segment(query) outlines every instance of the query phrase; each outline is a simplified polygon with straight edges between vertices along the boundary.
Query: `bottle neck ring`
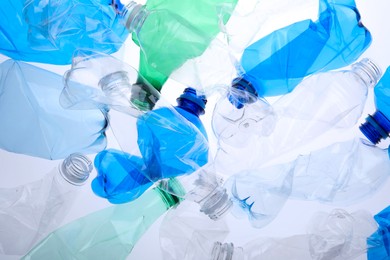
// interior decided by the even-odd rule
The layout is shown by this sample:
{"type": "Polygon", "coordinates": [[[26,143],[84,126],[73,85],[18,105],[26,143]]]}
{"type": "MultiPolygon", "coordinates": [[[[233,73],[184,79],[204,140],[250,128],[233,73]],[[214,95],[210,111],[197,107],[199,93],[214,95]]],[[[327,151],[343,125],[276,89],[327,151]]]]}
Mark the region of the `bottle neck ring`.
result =
{"type": "Polygon", "coordinates": [[[229,211],[232,206],[233,202],[232,201],[229,197],[226,191],[226,189],[220,186],[216,186],[216,188],[207,196],[201,201],[199,203],[201,207],[200,211],[209,216],[211,218],[209,219],[217,220],[221,218],[223,216],[229,211]]]}
{"type": "Polygon", "coordinates": [[[125,26],[130,33],[134,32],[138,33],[144,22],[149,13],[145,7],[144,5],[138,4],[136,2],[132,1],[125,6],[126,7],[121,6],[121,10],[117,9],[116,11],[121,17],[124,22],[125,26]]]}
{"type": "Polygon", "coordinates": [[[352,65],[352,72],[356,74],[364,83],[367,87],[374,87],[378,82],[382,74],[381,70],[374,62],[367,58],[365,58],[358,62],[352,65]]]}
{"type": "Polygon", "coordinates": [[[239,109],[243,108],[245,104],[248,104],[256,102],[258,94],[253,86],[250,81],[249,81],[243,77],[236,77],[232,82],[231,88],[228,94],[228,99],[232,105],[233,104],[237,109],[239,109]]]}
{"type": "Polygon", "coordinates": [[[198,95],[197,91],[195,89],[191,88],[186,88],[183,93],[179,98],[177,98],[178,107],[182,108],[188,112],[193,114],[198,117],[204,114],[205,112],[205,108],[207,101],[206,97],[203,95],[198,95]]]}
{"type": "Polygon", "coordinates": [[[375,144],[379,143],[382,139],[386,139],[389,136],[390,132],[390,120],[381,112],[377,110],[373,115],[368,115],[367,119],[366,117],[366,122],[362,124],[359,128],[362,133],[374,144],[375,144]]]}
{"type": "Polygon", "coordinates": [[[79,186],[84,184],[88,178],[93,168],[91,160],[87,157],[81,154],[77,153],[73,153],[66,158],[59,166],[59,171],[61,175],[65,180],[71,184],[79,186]]]}

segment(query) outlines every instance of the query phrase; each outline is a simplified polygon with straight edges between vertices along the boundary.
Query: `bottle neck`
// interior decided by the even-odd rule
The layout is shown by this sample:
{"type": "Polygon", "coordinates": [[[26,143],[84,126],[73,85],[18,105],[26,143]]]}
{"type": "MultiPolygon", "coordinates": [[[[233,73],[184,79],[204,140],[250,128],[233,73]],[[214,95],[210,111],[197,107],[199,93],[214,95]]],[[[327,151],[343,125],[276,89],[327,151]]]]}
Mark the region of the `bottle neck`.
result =
{"type": "Polygon", "coordinates": [[[362,133],[369,139],[371,143],[375,144],[379,143],[382,139],[387,139],[385,138],[389,137],[390,131],[390,119],[387,118],[383,113],[378,110],[372,115],[368,115],[365,122],[359,128],[362,133]]]}
{"type": "Polygon", "coordinates": [[[134,32],[138,33],[142,26],[145,20],[149,13],[145,6],[137,3],[133,1],[129,2],[126,6],[121,9],[123,10],[117,10],[118,13],[124,22],[125,26],[130,33],[134,32]]]}
{"type": "Polygon", "coordinates": [[[210,219],[217,220],[223,217],[229,211],[233,204],[226,191],[226,189],[218,185],[206,196],[200,201],[198,202],[200,206],[200,211],[207,215],[210,219]]]}
{"type": "Polygon", "coordinates": [[[59,171],[62,177],[68,182],[73,185],[79,186],[84,184],[88,178],[93,168],[92,163],[89,158],[79,153],[75,153],[68,156],[59,166],[59,171]]]}
{"type": "Polygon", "coordinates": [[[228,99],[232,105],[233,104],[237,109],[239,109],[243,108],[245,104],[248,104],[256,102],[257,98],[257,93],[255,89],[249,81],[243,77],[236,77],[232,82],[232,84],[230,90],[228,94],[228,99]]]}
{"type": "Polygon", "coordinates": [[[177,100],[178,107],[198,117],[206,112],[205,111],[205,106],[207,102],[206,97],[203,95],[198,95],[196,90],[192,88],[186,88],[183,93],[177,100]]]}
{"type": "Polygon", "coordinates": [[[244,259],[243,250],[241,247],[234,247],[234,243],[227,243],[215,242],[213,248],[212,247],[211,258],[213,260],[239,260],[244,259]]]}
{"type": "Polygon", "coordinates": [[[364,84],[368,87],[374,87],[378,82],[382,74],[381,70],[375,63],[370,60],[366,58],[352,65],[352,72],[359,77],[364,84]]]}

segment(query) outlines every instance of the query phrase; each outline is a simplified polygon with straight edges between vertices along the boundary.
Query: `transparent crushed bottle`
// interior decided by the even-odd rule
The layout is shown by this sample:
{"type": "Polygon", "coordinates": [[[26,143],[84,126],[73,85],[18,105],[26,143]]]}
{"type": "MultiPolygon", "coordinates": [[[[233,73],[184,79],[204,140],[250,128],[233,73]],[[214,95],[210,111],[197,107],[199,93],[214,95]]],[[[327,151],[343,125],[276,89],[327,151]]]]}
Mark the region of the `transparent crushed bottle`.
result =
{"type": "Polygon", "coordinates": [[[51,233],[25,255],[22,259],[40,259],[44,258],[57,259],[69,258],[84,259],[125,259],[131,252],[136,243],[154,222],[167,211],[179,203],[180,199],[156,187],[146,192],[136,200],[132,202],[124,204],[112,206],[87,215],[69,223],[59,228],[51,233]]]}
{"type": "Polygon", "coordinates": [[[133,41],[141,47],[139,68],[140,74],[144,77],[159,91],[169,76],[173,71],[181,66],[188,60],[201,55],[216,36],[220,30],[220,22],[226,23],[230,16],[232,10],[236,4],[238,0],[198,1],[176,1],[148,0],[145,5],[140,5],[133,1],[124,6],[120,1],[116,0],[113,4],[126,27],[133,35],[133,41]]]}
{"type": "Polygon", "coordinates": [[[0,130],[0,148],[12,152],[50,159],[61,159],[75,152],[90,154],[103,150],[107,141],[104,133],[108,124],[103,113],[96,108],[82,111],[74,111],[63,108],[59,102],[60,97],[63,86],[62,77],[57,74],[20,61],[8,60],[0,64],[0,111],[2,115],[2,126],[0,130]]]}
{"type": "Polygon", "coordinates": [[[73,1],[61,0],[51,1],[39,0],[15,1],[7,0],[2,3],[2,15],[0,19],[0,53],[17,60],[47,63],[52,64],[70,64],[73,52],[79,48],[92,48],[98,51],[109,53],[113,53],[119,50],[128,35],[127,31],[119,20],[109,4],[102,1],[77,0],[73,1]]]}
{"type": "Polygon", "coordinates": [[[76,198],[81,188],[77,186],[85,184],[93,168],[92,163],[89,158],[81,154],[75,153],[70,155],[59,164],[59,166],[48,173],[42,179],[24,185],[13,188],[0,188],[0,220],[2,225],[0,235],[0,256],[21,256],[28,252],[33,246],[61,224],[76,198]]]}
{"type": "MultiPolygon", "coordinates": [[[[274,102],[272,106],[274,113],[270,114],[271,118],[277,117],[276,123],[273,132],[268,136],[264,138],[248,134],[248,145],[242,148],[232,146],[223,142],[219,142],[219,148],[216,155],[216,162],[228,172],[238,168],[244,169],[258,166],[271,159],[304,145],[308,144],[319,136],[333,128],[349,128],[355,125],[362,113],[368,93],[368,88],[375,86],[381,76],[381,69],[370,60],[366,58],[353,64],[351,70],[334,71],[316,74],[307,78],[290,93],[283,96],[274,102]],[[239,162],[232,166],[232,157],[240,158],[239,162]]],[[[261,122],[268,123],[267,119],[261,122]]]]}
{"type": "Polygon", "coordinates": [[[355,202],[377,191],[389,177],[390,167],[390,162],[387,149],[381,149],[369,144],[362,139],[355,138],[350,140],[330,145],[307,154],[301,155],[294,161],[263,168],[246,170],[233,175],[227,179],[224,185],[233,202],[233,214],[238,217],[248,217],[251,225],[257,228],[263,227],[273,220],[289,198],[316,201],[344,206],[355,202]]]}
{"type": "Polygon", "coordinates": [[[374,88],[374,96],[375,100],[376,110],[374,114],[370,115],[366,118],[366,122],[360,126],[361,132],[374,144],[379,143],[382,139],[386,139],[390,134],[390,100],[389,102],[390,94],[390,67],[388,67],[385,73],[381,79],[378,83],[374,88]]]}

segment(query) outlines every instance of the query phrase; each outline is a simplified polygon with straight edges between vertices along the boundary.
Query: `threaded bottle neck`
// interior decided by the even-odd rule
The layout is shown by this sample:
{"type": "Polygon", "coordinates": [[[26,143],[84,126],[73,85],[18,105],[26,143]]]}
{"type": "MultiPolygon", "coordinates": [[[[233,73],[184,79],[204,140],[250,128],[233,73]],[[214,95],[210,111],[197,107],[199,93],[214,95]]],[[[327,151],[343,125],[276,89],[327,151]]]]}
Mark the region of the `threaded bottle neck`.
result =
{"type": "Polygon", "coordinates": [[[230,90],[228,94],[228,99],[232,105],[233,104],[237,109],[239,109],[243,108],[245,104],[250,104],[256,102],[258,94],[253,86],[250,81],[249,81],[243,77],[236,77],[232,82],[232,84],[230,90]]]}
{"type": "Polygon", "coordinates": [[[377,110],[373,115],[368,115],[367,119],[366,117],[366,122],[362,124],[359,128],[362,133],[369,139],[371,143],[375,144],[379,143],[382,139],[387,139],[385,138],[389,137],[390,131],[390,121],[384,114],[377,110]]]}
{"type": "Polygon", "coordinates": [[[233,256],[236,250],[241,251],[242,251],[242,248],[235,248],[233,243],[228,243],[214,242],[214,243],[211,254],[211,259],[214,260],[232,260],[233,258],[233,256]]]}
{"type": "Polygon", "coordinates": [[[77,153],[73,153],[66,158],[59,166],[59,171],[61,175],[65,180],[71,184],[79,186],[84,184],[88,178],[93,168],[92,163],[89,158],[81,154],[77,153]]]}
{"type": "Polygon", "coordinates": [[[122,10],[122,11],[118,12],[119,14],[122,18],[124,22],[125,26],[130,33],[134,32],[138,33],[144,22],[149,13],[145,7],[144,5],[138,4],[136,2],[132,1],[126,5],[122,10]]]}
{"type": "Polygon", "coordinates": [[[352,65],[352,72],[356,74],[364,83],[367,87],[373,87],[377,84],[379,80],[382,75],[382,71],[381,70],[374,62],[367,58],[365,58],[360,61],[352,65]]]}
{"type": "Polygon", "coordinates": [[[195,89],[191,88],[186,88],[183,93],[179,98],[177,98],[178,107],[179,107],[194,115],[198,117],[204,114],[205,112],[205,108],[207,101],[206,96],[204,95],[199,95],[195,89]]]}
{"type": "Polygon", "coordinates": [[[220,186],[216,186],[215,189],[211,192],[201,201],[199,203],[201,207],[200,211],[209,216],[211,218],[209,219],[217,220],[221,218],[223,216],[229,211],[233,204],[226,191],[226,189],[220,186]]]}

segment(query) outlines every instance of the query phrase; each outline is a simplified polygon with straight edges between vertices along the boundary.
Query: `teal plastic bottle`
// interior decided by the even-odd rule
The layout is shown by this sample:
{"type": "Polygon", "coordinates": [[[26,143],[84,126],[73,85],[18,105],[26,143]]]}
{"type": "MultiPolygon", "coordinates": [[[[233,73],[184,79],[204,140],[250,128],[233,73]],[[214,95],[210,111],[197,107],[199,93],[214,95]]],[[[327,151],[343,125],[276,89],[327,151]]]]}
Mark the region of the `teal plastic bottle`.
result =
{"type": "Polygon", "coordinates": [[[125,6],[121,4],[119,0],[114,0],[113,4],[117,11],[122,17],[124,23],[127,28],[132,34],[134,42],[141,47],[139,69],[140,74],[158,90],[160,90],[170,74],[190,59],[201,55],[220,30],[219,24],[222,15],[222,22],[226,23],[238,0],[222,0],[212,1],[208,0],[196,1],[183,1],[175,0],[171,1],[159,0],[148,0],[146,5],[142,6],[132,1],[125,6]]]}
{"type": "Polygon", "coordinates": [[[114,53],[120,48],[128,36],[128,32],[117,18],[116,14],[110,5],[104,1],[78,0],[71,1],[65,0],[48,1],[42,0],[4,0],[1,5],[0,10],[0,53],[17,60],[55,64],[70,64],[73,52],[77,49],[82,48],[87,48],[106,53],[114,53]]]}
{"type": "MultiPolygon", "coordinates": [[[[131,252],[136,243],[154,222],[165,212],[179,203],[180,199],[156,187],[144,193],[143,195],[133,202],[120,205],[116,205],[90,214],[65,225],[51,233],[22,258],[24,259],[83,259],[87,260],[92,259],[125,259],[131,252]]],[[[181,193],[179,185],[174,187],[181,193]]]]}
{"type": "Polygon", "coordinates": [[[386,139],[390,134],[390,67],[388,67],[385,73],[378,83],[374,88],[374,94],[376,109],[375,113],[372,115],[368,115],[365,123],[360,126],[361,132],[374,144],[379,143],[382,139],[386,139]]]}
{"type": "Polygon", "coordinates": [[[232,81],[232,87],[245,90],[251,93],[262,97],[282,95],[290,92],[307,76],[317,72],[323,72],[344,67],[356,61],[369,46],[372,40],[370,32],[361,22],[359,13],[354,0],[320,0],[318,21],[304,20],[275,31],[253,43],[245,49],[240,60],[241,70],[238,77],[232,81]]]}

